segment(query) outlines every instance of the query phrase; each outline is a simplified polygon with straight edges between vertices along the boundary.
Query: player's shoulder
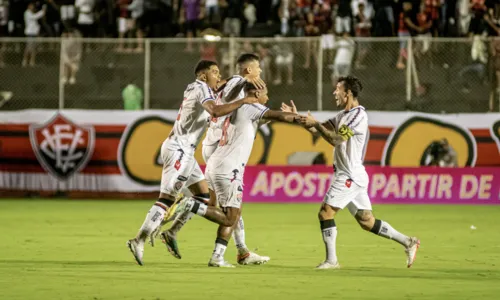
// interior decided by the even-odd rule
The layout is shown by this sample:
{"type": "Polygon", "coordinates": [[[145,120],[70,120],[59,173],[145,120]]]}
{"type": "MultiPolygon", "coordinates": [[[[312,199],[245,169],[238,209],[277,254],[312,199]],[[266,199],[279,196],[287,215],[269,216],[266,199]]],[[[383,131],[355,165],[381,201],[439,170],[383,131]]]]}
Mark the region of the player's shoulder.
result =
{"type": "Polygon", "coordinates": [[[231,77],[227,82],[224,90],[232,89],[235,86],[241,83],[246,80],[241,76],[239,75],[235,75],[231,77]]]}

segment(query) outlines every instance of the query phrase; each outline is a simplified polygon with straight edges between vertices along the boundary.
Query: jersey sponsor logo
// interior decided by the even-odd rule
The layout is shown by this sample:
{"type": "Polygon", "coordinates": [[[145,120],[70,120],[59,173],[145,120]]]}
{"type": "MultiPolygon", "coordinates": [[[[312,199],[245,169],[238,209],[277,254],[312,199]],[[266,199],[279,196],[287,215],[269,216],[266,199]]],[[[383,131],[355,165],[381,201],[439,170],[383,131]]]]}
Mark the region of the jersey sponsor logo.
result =
{"type": "Polygon", "coordinates": [[[239,172],[239,170],[235,169],[232,171],[233,175],[233,176],[230,181],[231,183],[237,179],[237,176],[239,172]]]}
{"type": "Polygon", "coordinates": [[[187,177],[180,175],[176,178],[180,181],[186,181],[189,179],[187,177]]]}
{"type": "Polygon", "coordinates": [[[38,161],[46,171],[61,180],[66,180],[86,166],[94,151],[95,137],[94,127],[90,126],[85,126],[76,124],[62,114],[58,113],[44,124],[34,124],[30,126],[29,133],[31,145],[38,161]]]}
{"type": "Polygon", "coordinates": [[[185,183],[181,181],[177,181],[174,185],[174,189],[177,191],[181,190],[184,184],[185,183]]]}

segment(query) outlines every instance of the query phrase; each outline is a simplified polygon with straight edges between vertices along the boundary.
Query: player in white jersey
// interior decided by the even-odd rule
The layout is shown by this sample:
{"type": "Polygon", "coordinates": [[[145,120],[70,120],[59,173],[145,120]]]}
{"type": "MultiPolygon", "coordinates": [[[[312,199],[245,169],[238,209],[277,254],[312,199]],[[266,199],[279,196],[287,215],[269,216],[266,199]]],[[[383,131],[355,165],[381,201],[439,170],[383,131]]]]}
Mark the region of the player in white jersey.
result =
{"type": "MultiPolygon", "coordinates": [[[[227,80],[225,84],[220,87],[216,103],[220,105],[245,98],[245,94],[243,90],[243,83],[247,82],[251,82],[260,88],[264,88],[265,84],[259,77],[261,70],[259,64],[259,58],[253,54],[243,54],[238,58],[237,63],[240,75],[236,75],[227,80]]],[[[242,216],[233,230],[233,237],[238,251],[237,260],[238,264],[244,265],[251,264],[263,264],[271,259],[266,256],[262,256],[250,251],[246,244],[244,222],[242,216]]],[[[193,214],[188,211],[178,215],[171,228],[161,233],[162,238],[170,253],[176,258],[180,258],[180,252],[176,238],[177,234],[181,229],[191,218],[193,214]]],[[[206,163],[208,158],[216,149],[222,134],[222,127],[215,124],[224,122],[226,116],[211,118],[211,125],[203,142],[203,155],[206,163]]],[[[216,205],[218,201],[214,198],[209,201],[209,205],[216,205]]]]}
{"type": "Polygon", "coordinates": [[[161,149],[161,156],[163,164],[160,193],[159,198],[149,211],[136,237],[127,242],[128,247],[139,265],[144,265],[142,260],[145,240],[162,222],[168,209],[175,203],[177,195],[186,185],[196,198],[207,202],[209,198],[208,187],[200,168],[194,157],[194,152],[207,127],[207,121],[209,117],[219,117],[232,112],[244,104],[250,104],[258,102],[255,97],[249,97],[223,105],[216,105],[213,91],[220,80],[219,68],[215,62],[203,60],[197,64],[195,69],[196,81],[188,85],[184,93],[184,98],[172,130],[168,137],[163,143],[161,149]]]}
{"type": "MultiPolygon", "coordinates": [[[[317,269],[335,269],[340,267],[336,253],[336,242],[337,230],[334,218],[338,211],[347,207],[362,228],[380,236],[396,241],[404,247],[407,257],[407,268],[411,267],[415,259],[420,242],[416,237],[409,237],[395,230],[389,223],[375,218],[372,213],[372,208],[368,194],[368,185],[369,179],[363,164],[363,157],[364,149],[367,144],[368,132],[368,117],[363,107],[359,104],[358,96],[362,89],[361,82],[356,77],[348,76],[339,78],[336,88],[335,93],[336,104],[343,109],[333,118],[324,123],[319,123],[310,115],[300,117],[300,123],[314,133],[318,133],[328,142],[334,146],[334,172],[331,185],[324,198],[324,202],[318,215],[320,222],[323,238],[326,248],[326,260],[319,265],[317,269]]],[[[286,111],[294,111],[294,108],[289,108],[285,105],[281,107],[286,111]]]]}
{"type": "Polygon", "coordinates": [[[245,83],[245,91],[247,96],[256,96],[261,104],[245,105],[229,115],[224,122],[222,136],[217,148],[210,158],[205,173],[209,186],[211,198],[217,199],[220,209],[190,200],[185,202],[183,209],[197,214],[220,225],[217,234],[214,251],[208,265],[214,267],[234,267],[224,260],[224,253],[232,231],[240,217],[243,192],[243,177],[244,170],[250,156],[260,120],[265,119],[293,123],[297,115],[293,113],[281,112],[270,110],[264,105],[268,99],[266,90],[257,90],[251,83],[245,83]]]}

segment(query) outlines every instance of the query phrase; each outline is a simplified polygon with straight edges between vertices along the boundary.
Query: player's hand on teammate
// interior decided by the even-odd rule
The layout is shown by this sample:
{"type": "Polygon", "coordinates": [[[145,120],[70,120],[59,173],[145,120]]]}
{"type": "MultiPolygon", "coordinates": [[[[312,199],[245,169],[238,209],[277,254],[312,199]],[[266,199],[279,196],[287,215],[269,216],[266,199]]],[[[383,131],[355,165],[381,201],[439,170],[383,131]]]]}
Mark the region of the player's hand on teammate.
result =
{"type": "Polygon", "coordinates": [[[265,89],[266,87],[266,85],[264,81],[259,77],[255,78],[248,79],[247,77],[247,81],[253,84],[258,89],[265,89]]]}
{"type": "Polygon", "coordinates": [[[297,109],[293,101],[294,100],[290,100],[290,106],[282,102],[281,109],[284,112],[293,113],[297,114],[297,109]]]}
{"type": "Polygon", "coordinates": [[[318,123],[318,121],[314,118],[310,112],[309,110],[307,116],[304,116],[300,115],[296,117],[297,122],[299,123],[306,128],[310,128],[316,126],[318,123]]]}
{"type": "Polygon", "coordinates": [[[340,127],[338,132],[341,137],[346,141],[354,135],[354,132],[345,124],[340,127]]]}

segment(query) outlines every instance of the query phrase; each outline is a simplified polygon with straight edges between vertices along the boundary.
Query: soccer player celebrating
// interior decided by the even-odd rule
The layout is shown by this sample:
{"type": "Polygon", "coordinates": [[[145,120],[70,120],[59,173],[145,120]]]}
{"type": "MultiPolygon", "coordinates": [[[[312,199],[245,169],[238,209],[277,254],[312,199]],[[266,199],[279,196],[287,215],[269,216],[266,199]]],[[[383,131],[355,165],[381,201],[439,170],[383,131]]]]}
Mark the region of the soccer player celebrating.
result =
{"type": "Polygon", "coordinates": [[[259,99],[259,104],[244,105],[229,115],[225,120],[222,127],[222,136],[216,149],[208,161],[205,173],[209,186],[211,198],[217,199],[220,209],[190,199],[182,203],[182,210],[197,214],[220,225],[218,229],[214,251],[208,265],[212,267],[234,267],[223,258],[233,228],[237,225],[240,218],[243,192],[243,173],[251,153],[254,141],[258,128],[261,119],[292,123],[298,115],[294,113],[282,112],[270,110],[264,105],[268,100],[267,89],[257,90],[253,83],[243,83],[246,97],[255,97],[259,99]]]}
{"type": "Polygon", "coordinates": [[[209,201],[208,187],[202,172],[194,157],[195,150],[207,127],[207,118],[212,117],[219,117],[232,112],[245,104],[253,104],[259,100],[255,97],[249,97],[221,105],[216,105],[213,91],[220,80],[219,68],[215,62],[203,60],[197,64],[195,69],[196,81],[188,85],[184,93],[184,99],[171,132],[168,137],[163,143],[161,149],[161,156],[163,164],[160,193],[159,198],[149,211],[136,237],[126,242],[129,248],[138,264],[143,266],[143,256],[145,240],[162,222],[168,209],[175,203],[177,195],[186,185],[194,196],[203,201],[209,201]]]}
{"type": "MultiPolygon", "coordinates": [[[[221,104],[228,103],[232,101],[239,101],[245,98],[245,94],[243,90],[245,82],[250,82],[260,88],[265,88],[265,84],[260,78],[261,71],[258,56],[251,54],[243,54],[238,58],[237,63],[239,70],[239,74],[233,76],[219,88],[219,93],[216,104],[221,104]]],[[[237,261],[239,265],[259,264],[263,264],[271,259],[266,256],[262,256],[250,251],[246,245],[244,223],[243,219],[241,216],[232,233],[236,246],[238,250],[237,261]]],[[[177,241],[177,234],[186,223],[191,219],[194,214],[190,210],[176,216],[173,224],[169,229],[161,233],[162,238],[170,253],[177,258],[181,257],[177,241]]],[[[227,116],[219,117],[211,118],[206,137],[203,142],[203,157],[206,163],[217,147],[222,137],[222,126],[227,116]]],[[[217,205],[217,200],[213,197],[208,205],[217,205]]],[[[200,198],[194,198],[199,202],[200,198]]]]}
{"type": "MultiPolygon", "coordinates": [[[[326,260],[316,267],[320,269],[336,269],[340,267],[336,253],[336,246],[337,228],[334,218],[338,211],[347,207],[362,228],[375,234],[395,241],[405,248],[407,259],[407,268],[411,267],[415,259],[420,242],[416,237],[409,237],[397,231],[387,222],[374,217],[367,189],[369,180],[368,175],[362,163],[364,148],[367,144],[368,118],[364,108],[359,104],[358,97],[362,89],[360,80],[351,76],[339,78],[335,92],[336,105],[343,109],[333,118],[324,123],[320,123],[310,115],[300,117],[300,123],[314,133],[318,133],[328,142],[334,146],[334,173],[331,186],[326,194],[318,215],[323,238],[326,248],[326,260]]],[[[286,111],[294,111],[293,107],[282,105],[282,109],[286,111]]]]}

